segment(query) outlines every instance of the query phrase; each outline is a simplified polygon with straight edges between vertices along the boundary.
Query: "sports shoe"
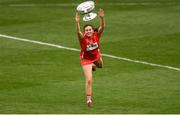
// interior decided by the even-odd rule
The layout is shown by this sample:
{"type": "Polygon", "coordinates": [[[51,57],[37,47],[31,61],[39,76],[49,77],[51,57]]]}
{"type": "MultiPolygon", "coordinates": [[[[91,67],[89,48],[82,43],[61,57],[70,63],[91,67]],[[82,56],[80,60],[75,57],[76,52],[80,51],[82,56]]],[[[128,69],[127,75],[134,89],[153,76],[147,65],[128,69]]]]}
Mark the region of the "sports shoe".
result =
{"type": "Polygon", "coordinates": [[[87,101],[87,105],[90,109],[92,106],[92,100],[90,99],[88,100],[87,101]]]}

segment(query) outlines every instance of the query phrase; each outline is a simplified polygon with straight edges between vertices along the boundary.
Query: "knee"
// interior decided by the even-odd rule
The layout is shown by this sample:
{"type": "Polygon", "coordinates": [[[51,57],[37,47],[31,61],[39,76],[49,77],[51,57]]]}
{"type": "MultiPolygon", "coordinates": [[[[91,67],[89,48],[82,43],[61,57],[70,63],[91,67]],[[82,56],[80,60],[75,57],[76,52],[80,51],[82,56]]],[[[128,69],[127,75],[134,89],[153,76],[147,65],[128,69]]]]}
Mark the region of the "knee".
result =
{"type": "Polygon", "coordinates": [[[103,67],[103,63],[98,63],[97,67],[100,68],[102,68],[103,67]]]}
{"type": "Polygon", "coordinates": [[[103,64],[101,63],[99,66],[99,68],[103,68],[103,64]]]}
{"type": "Polygon", "coordinates": [[[101,59],[96,62],[95,61],[95,65],[99,68],[102,68],[103,66],[103,60],[101,59]]]}

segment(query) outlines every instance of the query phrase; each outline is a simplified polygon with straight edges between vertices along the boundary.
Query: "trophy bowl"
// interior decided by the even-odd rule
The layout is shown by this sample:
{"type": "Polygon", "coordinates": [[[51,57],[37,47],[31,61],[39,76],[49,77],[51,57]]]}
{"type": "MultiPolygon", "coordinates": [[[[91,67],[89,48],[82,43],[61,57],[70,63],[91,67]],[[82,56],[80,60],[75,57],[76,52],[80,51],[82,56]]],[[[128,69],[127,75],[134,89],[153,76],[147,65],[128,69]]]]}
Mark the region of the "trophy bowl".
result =
{"type": "Polygon", "coordinates": [[[76,9],[80,14],[84,15],[83,20],[84,21],[89,21],[95,18],[96,18],[97,14],[92,12],[93,11],[95,7],[95,3],[92,1],[87,1],[85,2],[84,2],[78,5],[76,9]]]}

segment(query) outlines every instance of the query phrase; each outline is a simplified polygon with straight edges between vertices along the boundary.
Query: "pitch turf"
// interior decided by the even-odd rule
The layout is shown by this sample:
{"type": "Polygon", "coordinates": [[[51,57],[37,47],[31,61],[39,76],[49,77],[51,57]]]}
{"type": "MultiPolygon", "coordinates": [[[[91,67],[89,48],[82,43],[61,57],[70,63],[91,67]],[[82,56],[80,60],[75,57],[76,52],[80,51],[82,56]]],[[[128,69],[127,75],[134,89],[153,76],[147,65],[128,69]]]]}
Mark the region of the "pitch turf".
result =
{"type": "MultiPolygon", "coordinates": [[[[79,52],[69,51],[61,49],[8,39],[0,37],[0,113],[41,113],[45,114],[50,113],[107,113],[105,114],[116,113],[180,113],[180,71],[151,66],[104,57],[104,68],[98,70],[94,73],[93,92],[93,108],[89,110],[85,103],[85,96],[84,77],[79,62],[79,52]]],[[[101,48],[102,52],[117,56],[164,65],[180,68],[180,25],[179,21],[180,17],[180,4],[179,0],[98,0],[96,3],[96,12],[100,7],[105,10],[106,22],[106,28],[103,36],[101,40],[101,48]]],[[[75,48],[79,48],[75,30],[74,16],[76,4],[81,3],[81,0],[1,0],[0,3],[0,34],[2,34],[51,43],[75,48]]],[[[97,25],[98,19],[89,22],[97,25]]]]}

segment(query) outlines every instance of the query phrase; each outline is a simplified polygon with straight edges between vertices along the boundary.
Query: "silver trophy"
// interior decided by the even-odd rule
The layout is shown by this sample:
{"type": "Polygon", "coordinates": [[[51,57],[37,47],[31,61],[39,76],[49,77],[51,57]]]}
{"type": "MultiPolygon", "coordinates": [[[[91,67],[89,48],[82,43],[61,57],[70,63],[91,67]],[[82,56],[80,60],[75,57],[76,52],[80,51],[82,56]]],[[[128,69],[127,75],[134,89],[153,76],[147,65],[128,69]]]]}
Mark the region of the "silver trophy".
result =
{"type": "Polygon", "coordinates": [[[95,3],[92,1],[88,1],[84,2],[78,5],[76,9],[80,14],[84,15],[83,20],[84,21],[89,21],[95,18],[96,18],[97,14],[92,12],[95,7],[95,3]]]}

